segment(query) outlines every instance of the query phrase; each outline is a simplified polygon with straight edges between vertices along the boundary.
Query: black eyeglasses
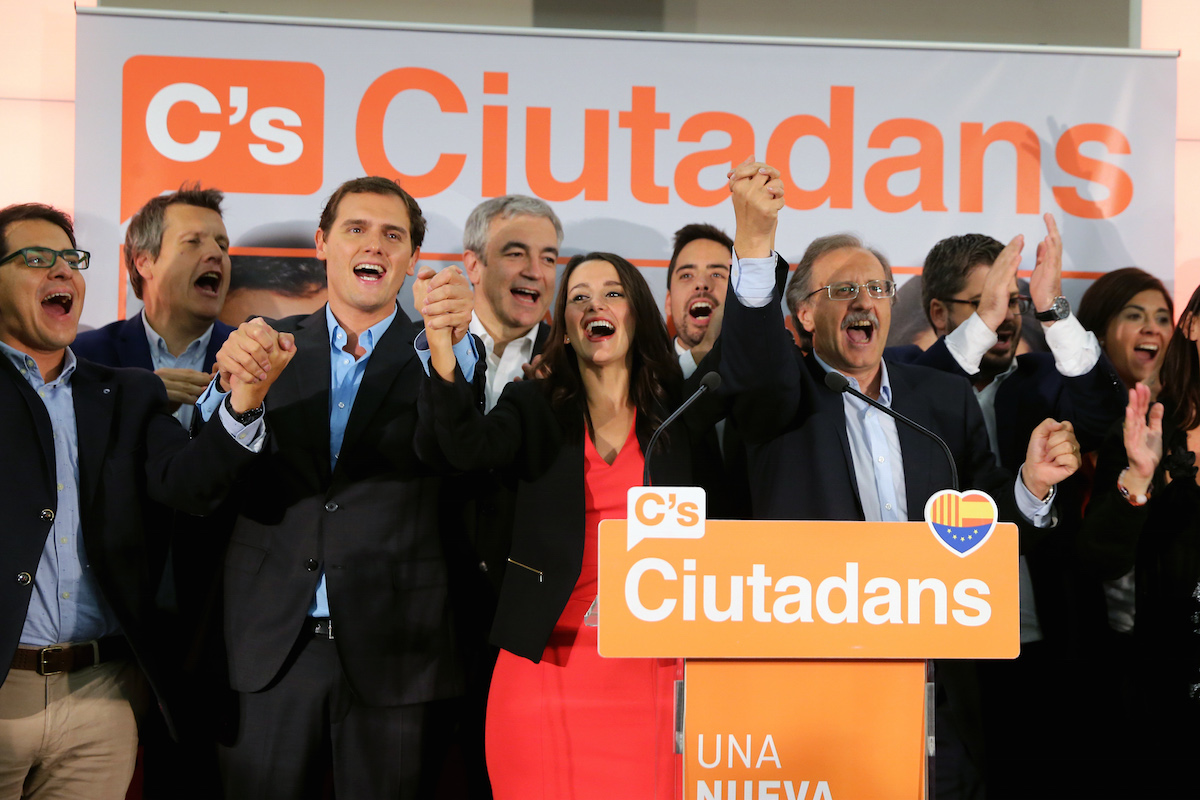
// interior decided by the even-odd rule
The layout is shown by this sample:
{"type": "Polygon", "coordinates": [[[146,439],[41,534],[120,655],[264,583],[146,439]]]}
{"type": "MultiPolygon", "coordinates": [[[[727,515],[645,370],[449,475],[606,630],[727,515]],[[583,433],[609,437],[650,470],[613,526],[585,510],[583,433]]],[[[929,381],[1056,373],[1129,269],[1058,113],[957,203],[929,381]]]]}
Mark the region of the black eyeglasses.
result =
{"type": "Polygon", "coordinates": [[[821,292],[826,292],[831,300],[850,301],[858,296],[861,288],[866,288],[869,297],[876,299],[886,299],[895,296],[895,284],[889,280],[880,280],[876,279],[862,284],[850,282],[838,283],[825,286],[812,292],[803,299],[806,300],[821,292]]]}
{"type": "Polygon", "coordinates": [[[38,247],[28,247],[17,250],[0,259],[0,265],[14,259],[18,256],[22,257],[27,267],[38,269],[50,269],[60,256],[73,270],[81,270],[89,268],[90,252],[74,249],[66,249],[59,251],[48,248],[38,247]]]}
{"type": "MultiPolygon", "coordinates": [[[[1021,315],[1028,313],[1032,308],[1032,301],[1031,297],[1023,295],[1010,297],[1008,304],[1009,310],[1021,315]]],[[[980,299],[969,300],[965,300],[953,298],[939,298],[942,302],[947,303],[968,304],[977,310],[981,301],[980,299]]]]}

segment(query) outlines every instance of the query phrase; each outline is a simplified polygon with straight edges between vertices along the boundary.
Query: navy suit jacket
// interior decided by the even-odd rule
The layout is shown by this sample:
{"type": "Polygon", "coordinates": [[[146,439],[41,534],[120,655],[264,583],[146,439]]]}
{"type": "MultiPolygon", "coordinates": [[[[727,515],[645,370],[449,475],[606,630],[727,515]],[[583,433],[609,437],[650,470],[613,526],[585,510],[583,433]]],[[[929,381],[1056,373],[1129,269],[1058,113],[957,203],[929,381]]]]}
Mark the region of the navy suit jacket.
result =
{"type": "MultiPolygon", "coordinates": [[[[143,311],[126,320],[113,322],[99,329],[80,333],[72,344],[72,349],[78,356],[104,365],[116,367],[133,367],[154,370],[151,354],[142,319],[143,311]]],[[[214,325],[206,353],[204,369],[209,369],[216,360],[217,352],[234,329],[217,319],[214,325]]]]}

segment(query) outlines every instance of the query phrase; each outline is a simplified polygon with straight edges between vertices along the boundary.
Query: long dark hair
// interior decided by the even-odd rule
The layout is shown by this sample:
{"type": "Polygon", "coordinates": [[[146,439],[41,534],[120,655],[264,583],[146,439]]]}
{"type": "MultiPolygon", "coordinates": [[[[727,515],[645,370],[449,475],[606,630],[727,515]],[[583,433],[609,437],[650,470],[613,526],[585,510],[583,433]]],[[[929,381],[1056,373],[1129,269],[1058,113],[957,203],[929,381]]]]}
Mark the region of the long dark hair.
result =
{"type": "Polygon", "coordinates": [[[1126,267],[1107,273],[1094,281],[1082,296],[1076,315],[1083,327],[1092,332],[1100,339],[1104,339],[1109,324],[1136,295],[1144,291],[1151,290],[1161,293],[1172,316],[1174,312],[1171,296],[1160,279],[1136,267],[1126,267]]]}
{"type": "Polygon", "coordinates": [[[589,261],[604,261],[613,266],[626,293],[633,316],[634,330],[631,339],[632,356],[630,372],[629,398],[636,408],[639,424],[652,431],[661,424],[669,398],[666,387],[677,385],[681,382],[681,372],[662,317],[649,287],[641,273],[630,262],[617,255],[600,251],[572,257],[559,280],[552,323],[543,357],[544,365],[548,373],[542,384],[556,410],[570,435],[578,435],[585,424],[590,435],[592,430],[587,401],[577,356],[572,346],[566,342],[565,314],[571,275],[578,266],[589,261]]]}
{"type": "Polygon", "coordinates": [[[1200,313],[1200,287],[1197,287],[1179,318],[1167,347],[1160,373],[1162,387],[1160,398],[1165,408],[1173,411],[1175,419],[1183,431],[1188,431],[1200,424],[1200,355],[1197,351],[1197,343],[1189,338],[1190,326],[1200,313]]]}

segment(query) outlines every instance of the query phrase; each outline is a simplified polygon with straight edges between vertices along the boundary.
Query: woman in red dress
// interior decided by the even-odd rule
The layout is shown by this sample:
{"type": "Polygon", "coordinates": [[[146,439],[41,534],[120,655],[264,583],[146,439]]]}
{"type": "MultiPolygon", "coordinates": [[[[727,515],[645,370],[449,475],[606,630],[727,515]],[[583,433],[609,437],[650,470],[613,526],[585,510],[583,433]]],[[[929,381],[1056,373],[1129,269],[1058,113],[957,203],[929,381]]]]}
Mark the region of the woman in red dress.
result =
{"type": "MultiPolygon", "coordinates": [[[[509,477],[517,498],[511,548],[490,640],[502,648],[488,695],[487,760],[495,798],[673,798],[677,767],[672,749],[674,660],[600,658],[592,609],[597,595],[597,528],[601,519],[624,518],[627,489],[641,484],[645,445],[686,389],[665,327],[644,277],[625,259],[604,252],[573,257],[561,279],[541,379],[510,384],[487,417],[479,412],[450,350],[449,335],[429,323],[432,375],[422,389],[417,447],[423,457],[443,459],[460,470],[497,469],[509,477]]],[[[691,484],[691,447],[718,412],[716,402],[701,403],[656,443],[653,465],[657,483],[691,484]]]]}

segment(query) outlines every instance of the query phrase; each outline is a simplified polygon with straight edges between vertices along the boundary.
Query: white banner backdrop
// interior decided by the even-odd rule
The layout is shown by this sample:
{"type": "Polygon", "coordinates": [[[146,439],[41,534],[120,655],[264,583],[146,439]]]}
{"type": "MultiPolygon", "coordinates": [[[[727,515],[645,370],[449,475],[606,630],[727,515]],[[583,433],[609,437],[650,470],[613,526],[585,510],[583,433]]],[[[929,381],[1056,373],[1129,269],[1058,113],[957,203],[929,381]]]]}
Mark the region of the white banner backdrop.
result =
{"type": "Polygon", "coordinates": [[[342,181],[365,174],[396,176],[420,201],[430,225],[422,255],[436,266],[459,260],[464,218],[481,199],[506,193],[534,194],[551,202],[566,226],[564,253],[612,250],[642,266],[661,301],[672,232],[687,222],[706,221],[733,231],[724,174],[750,153],[784,169],[789,185],[777,247],[793,263],[813,237],[842,230],[857,231],[911,275],[933,243],[948,235],[980,231],[1005,241],[1023,232],[1028,269],[1048,210],[1063,230],[1070,294],[1077,298],[1088,279],[1121,266],[1140,266],[1173,283],[1175,80],[1174,54],[1116,51],[983,48],[509,29],[476,29],[79,9],[76,104],[76,210],[80,246],[94,251],[84,323],[95,327],[137,308],[126,302],[118,252],[128,218],[148,197],[194,179],[226,191],[225,220],[235,249],[310,240],[326,197],[342,181]]]}

